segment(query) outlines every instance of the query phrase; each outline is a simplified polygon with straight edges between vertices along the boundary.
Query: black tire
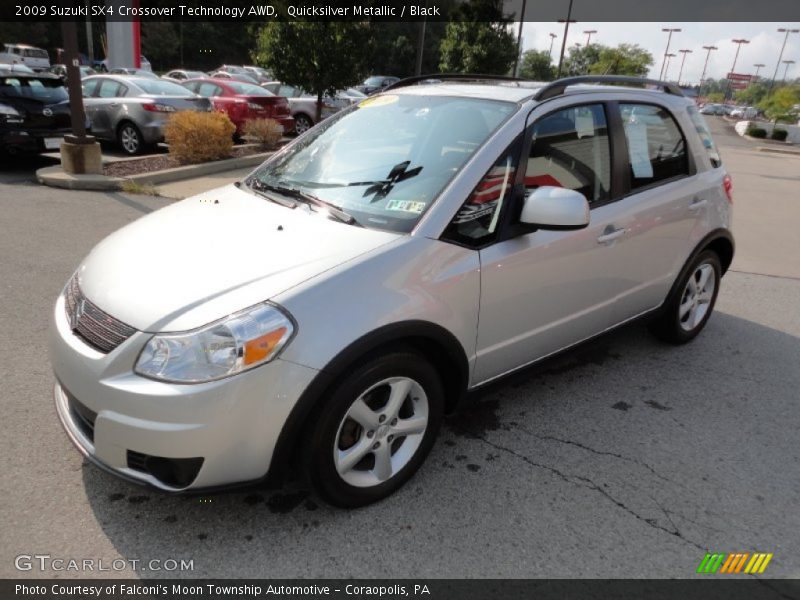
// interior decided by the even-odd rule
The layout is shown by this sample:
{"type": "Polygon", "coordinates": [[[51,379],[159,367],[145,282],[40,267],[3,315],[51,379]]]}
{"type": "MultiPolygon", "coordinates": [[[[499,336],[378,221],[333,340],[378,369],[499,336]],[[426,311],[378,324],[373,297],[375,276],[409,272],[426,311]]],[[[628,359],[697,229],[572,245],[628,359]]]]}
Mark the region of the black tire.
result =
{"type": "Polygon", "coordinates": [[[681,277],[673,288],[662,309],[649,325],[650,331],[661,340],[674,344],[684,344],[695,338],[705,326],[713,311],[719,290],[722,273],[721,263],[717,254],[711,250],[705,250],[697,255],[682,272],[681,277]],[[700,319],[695,322],[686,312],[682,313],[681,306],[689,304],[691,292],[688,287],[691,278],[697,284],[699,271],[704,265],[713,269],[714,285],[705,311],[700,319]]]}
{"type": "Polygon", "coordinates": [[[117,133],[117,142],[120,149],[126,154],[132,156],[140,154],[146,146],[140,130],[135,124],[129,121],[125,121],[118,126],[117,133]]]}
{"type": "MultiPolygon", "coordinates": [[[[424,358],[410,351],[399,350],[378,357],[363,364],[341,379],[324,401],[307,431],[303,440],[306,473],[313,487],[322,498],[333,505],[350,508],[362,506],[381,500],[396,491],[419,469],[433,445],[442,421],[444,410],[444,390],[438,373],[424,358]],[[397,435],[395,440],[386,429],[390,423],[396,423],[397,419],[383,421],[377,431],[369,432],[345,418],[352,405],[374,386],[389,378],[399,378],[410,380],[419,385],[404,396],[403,409],[397,413],[401,419],[409,417],[401,411],[413,411],[420,407],[415,402],[427,399],[427,426],[419,437],[397,435]],[[337,469],[334,453],[343,450],[341,444],[344,437],[344,428],[349,425],[359,429],[361,434],[354,434],[353,448],[359,443],[384,443],[391,459],[398,456],[405,443],[411,444],[405,450],[409,457],[402,467],[381,482],[362,486],[352,484],[337,469]],[[426,398],[413,398],[417,393],[421,388],[426,398]]],[[[350,470],[350,477],[371,477],[376,468],[377,454],[369,450],[358,464],[350,470]],[[370,460],[373,464],[373,471],[368,468],[370,460]]],[[[391,392],[390,383],[373,389],[369,397],[370,408],[379,413],[385,386],[391,392]]]]}
{"type": "Polygon", "coordinates": [[[314,123],[312,119],[308,116],[304,114],[299,114],[294,117],[295,119],[295,134],[300,135],[312,127],[313,127],[314,123]]]}

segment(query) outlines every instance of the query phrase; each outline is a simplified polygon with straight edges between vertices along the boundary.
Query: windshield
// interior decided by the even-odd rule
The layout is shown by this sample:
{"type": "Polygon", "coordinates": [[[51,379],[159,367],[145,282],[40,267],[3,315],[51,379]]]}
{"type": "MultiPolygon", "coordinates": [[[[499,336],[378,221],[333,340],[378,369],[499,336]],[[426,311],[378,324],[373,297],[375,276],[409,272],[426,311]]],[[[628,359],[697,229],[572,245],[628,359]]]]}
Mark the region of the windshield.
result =
{"type": "Polygon", "coordinates": [[[280,156],[255,172],[254,179],[274,190],[285,189],[299,190],[345,211],[361,226],[409,233],[447,184],[483,143],[517,107],[511,103],[470,98],[411,95],[382,95],[363,100],[351,110],[344,111],[322,122],[280,156]]]}
{"type": "Polygon", "coordinates": [[[188,97],[195,95],[179,84],[157,79],[152,80],[144,79],[139,79],[134,83],[148,95],[188,97]]]}
{"type": "Polygon", "coordinates": [[[373,76],[368,78],[364,81],[363,85],[368,86],[380,86],[384,78],[379,76],[373,76]]]}
{"type": "Polygon", "coordinates": [[[273,96],[274,94],[259,86],[251,84],[234,81],[229,81],[225,84],[236,92],[235,94],[253,96],[273,96]]]}
{"type": "Polygon", "coordinates": [[[68,96],[62,82],[57,79],[44,79],[21,77],[4,77],[0,79],[0,97],[5,98],[25,98],[32,99],[47,103],[56,103],[63,102],[68,100],[68,96]]]}

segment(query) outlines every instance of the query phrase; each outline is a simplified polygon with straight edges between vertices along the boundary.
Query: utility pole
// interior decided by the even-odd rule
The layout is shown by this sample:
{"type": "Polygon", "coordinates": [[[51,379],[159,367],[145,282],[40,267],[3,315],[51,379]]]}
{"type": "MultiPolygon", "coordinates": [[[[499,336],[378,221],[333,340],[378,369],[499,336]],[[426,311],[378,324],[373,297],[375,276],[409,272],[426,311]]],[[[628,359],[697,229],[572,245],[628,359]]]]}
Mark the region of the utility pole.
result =
{"type": "Polygon", "coordinates": [[[791,60],[783,60],[785,61],[781,61],[786,65],[782,82],[782,84],[785,84],[789,66],[793,64],[797,61],[791,60]]]}
{"type": "Polygon", "coordinates": [[[564,56],[565,52],[568,33],[569,25],[571,21],[571,16],[573,4],[573,0],[569,0],[569,3],[567,17],[564,21],[564,30],[562,43],[558,67],[557,72],[557,78],[561,78],[564,56]]]}
{"type": "Polygon", "coordinates": [[[679,28],[662,28],[662,32],[668,32],[668,38],[667,45],[665,51],[659,76],[659,80],[664,80],[664,74],[665,66],[667,62],[671,40],[672,34],[683,31],[679,28]]]}
{"type": "Polygon", "coordinates": [[[597,30],[584,30],[583,33],[587,35],[586,47],[589,47],[592,35],[597,33],[597,30]]]}
{"type": "Polygon", "coordinates": [[[694,52],[689,49],[682,49],[678,51],[683,54],[677,82],[680,85],[681,80],[685,62],[686,60],[687,54],[694,52]]]}
{"type": "MultiPolygon", "coordinates": [[[[426,26],[427,18],[425,16],[420,24],[417,45],[417,52],[415,70],[415,75],[417,76],[421,75],[426,31],[426,26]]],[[[515,67],[515,74],[516,72],[516,65],[515,67]]],[[[427,1],[426,6],[427,8],[427,1]]]]}
{"type": "Polygon", "coordinates": [[[662,80],[667,81],[668,81],[668,72],[670,63],[672,58],[676,56],[676,54],[672,53],[667,53],[666,55],[665,53],[666,64],[664,69],[663,76],[662,80]]]}
{"type": "Polygon", "coordinates": [[[518,75],[518,71],[519,61],[522,49],[521,47],[523,27],[527,0],[523,0],[520,18],[518,34],[517,41],[517,46],[516,57],[514,63],[513,73],[515,77],[518,75]]]}
{"type": "Polygon", "coordinates": [[[800,29],[780,28],[776,30],[780,33],[785,33],[784,39],[779,55],[775,70],[769,88],[767,92],[767,97],[771,94],[777,75],[779,67],[782,61],[782,57],[787,43],[789,34],[792,33],[796,33],[800,32],[800,29]]]}
{"type": "Polygon", "coordinates": [[[554,42],[554,41],[557,37],[557,35],[551,32],[549,35],[551,39],[549,51],[549,56],[552,60],[552,53],[554,42]]]}
{"type": "Polygon", "coordinates": [[[87,45],[87,55],[90,67],[94,67],[93,33],[91,19],[89,15],[91,14],[91,10],[89,7],[89,2],[90,1],[86,0],[85,4],[87,13],[85,27],[86,31],[87,45]]]}
{"type": "Polygon", "coordinates": [[[757,81],[759,72],[761,68],[762,68],[767,65],[760,63],[752,65],[756,67],[756,71],[751,82],[756,81],[757,81]]]}
{"type": "Polygon", "coordinates": [[[707,50],[707,54],[704,65],[702,73],[700,80],[700,83],[698,91],[698,96],[702,96],[702,89],[705,78],[708,63],[711,51],[719,49],[718,47],[711,45],[707,46],[703,46],[703,49],[707,50]]]}
{"type": "MultiPolygon", "coordinates": [[[[735,74],[735,69],[739,54],[742,44],[747,44],[751,42],[746,39],[740,38],[742,39],[733,39],[732,42],[737,44],[737,48],[734,59],[730,74],[735,74]]],[[[726,87],[725,99],[726,101],[731,90],[731,80],[729,76],[728,83],[726,87]]]]}

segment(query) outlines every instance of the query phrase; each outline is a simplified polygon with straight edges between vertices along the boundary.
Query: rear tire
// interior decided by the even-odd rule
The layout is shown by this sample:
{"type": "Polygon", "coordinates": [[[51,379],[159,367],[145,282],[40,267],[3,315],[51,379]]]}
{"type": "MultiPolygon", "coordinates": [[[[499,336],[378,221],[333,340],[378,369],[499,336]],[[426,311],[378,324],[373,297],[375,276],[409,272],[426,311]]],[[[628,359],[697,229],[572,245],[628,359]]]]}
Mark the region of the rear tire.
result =
{"type": "Polygon", "coordinates": [[[444,410],[444,393],[440,377],[432,366],[417,354],[407,351],[396,351],[368,361],[344,377],[326,398],[304,439],[305,465],[307,474],[318,494],[331,504],[342,507],[358,507],[381,500],[396,491],[419,469],[433,445],[442,421],[444,410]]]}
{"type": "Polygon", "coordinates": [[[658,316],[650,323],[649,328],[655,336],[669,343],[678,344],[687,343],[696,337],[704,327],[711,315],[717,298],[722,272],[720,260],[715,251],[705,250],[693,259],[672,292],[658,316]]]}
{"type": "Polygon", "coordinates": [[[294,117],[295,119],[295,131],[297,135],[301,135],[311,128],[314,124],[312,119],[306,115],[302,114],[299,114],[294,117]]]}
{"type": "Polygon", "coordinates": [[[117,136],[117,141],[120,148],[127,154],[131,156],[137,155],[141,153],[145,147],[145,144],[141,132],[136,125],[130,122],[124,122],[118,127],[117,136]]]}

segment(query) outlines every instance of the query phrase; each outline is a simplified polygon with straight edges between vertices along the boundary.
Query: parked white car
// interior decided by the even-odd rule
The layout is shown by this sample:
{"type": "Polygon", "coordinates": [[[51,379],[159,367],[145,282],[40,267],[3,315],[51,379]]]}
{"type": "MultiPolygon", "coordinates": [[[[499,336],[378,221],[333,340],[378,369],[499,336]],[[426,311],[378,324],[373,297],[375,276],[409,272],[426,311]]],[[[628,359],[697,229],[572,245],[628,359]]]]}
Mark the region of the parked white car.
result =
{"type": "Polygon", "coordinates": [[[6,43],[0,55],[0,63],[15,64],[22,64],[37,72],[48,70],[50,67],[49,55],[46,50],[29,45],[21,44],[6,43]]]}
{"type": "Polygon", "coordinates": [[[746,107],[738,107],[733,109],[729,114],[729,116],[743,120],[747,120],[755,118],[758,114],[758,110],[756,107],[748,106],[746,107]]]}

